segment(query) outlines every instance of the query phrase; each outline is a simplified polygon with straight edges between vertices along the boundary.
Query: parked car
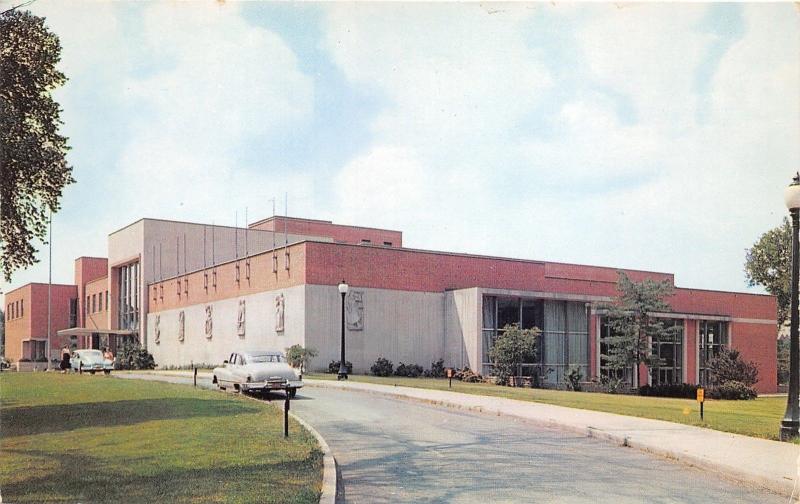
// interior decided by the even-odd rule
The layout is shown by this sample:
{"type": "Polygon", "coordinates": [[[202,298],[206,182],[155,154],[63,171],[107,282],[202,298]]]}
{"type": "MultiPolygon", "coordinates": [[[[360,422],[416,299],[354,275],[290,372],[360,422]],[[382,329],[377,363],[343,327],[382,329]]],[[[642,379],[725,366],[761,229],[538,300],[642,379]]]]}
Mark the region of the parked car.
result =
{"type": "Polygon", "coordinates": [[[92,349],[73,350],[70,362],[71,368],[75,371],[86,371],[93,374],[98,371],[102,371],[106,374],[110,374],[113,368],[113,362],[104,358],[103,354],[100,350],[92,349]]]}
{"type": "Polygon", "coordinates": [[[303,383],[297,372],[288,364],[283,353],[278,351],[246,351],[232,353],[222,366],[213,369],[213,382],[221,389],[231,388],[241,392],[258,392],[265,393],[271,390],[285,390],[290,397],[294,397],[298,388],[302,387],[303,383]]]}

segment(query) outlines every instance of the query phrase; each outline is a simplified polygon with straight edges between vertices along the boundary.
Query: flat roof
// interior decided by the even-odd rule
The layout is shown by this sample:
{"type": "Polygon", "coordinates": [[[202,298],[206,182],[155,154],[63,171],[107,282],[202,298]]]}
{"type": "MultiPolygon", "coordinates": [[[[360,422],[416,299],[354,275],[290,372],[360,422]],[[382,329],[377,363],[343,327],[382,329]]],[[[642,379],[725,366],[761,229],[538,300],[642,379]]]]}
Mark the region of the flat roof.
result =
{"type": "Polygon", "coordinates": [[[17,291],[29,286],[36,285],[41,285],[45,286],[50,285],[54,287],[73,287],[77,288],[77,285],[73,284],[68,284],[50,283],[50,284],[42,282],[29,282],[19,287],[13,289],[4,293],[5,297],[17,291]]]}
{"type": "Polygon", "coordinates": [[[252,226],[267,222],[276,219],[283,219],[292,221],[318,223],[323,224],[327,224],[338,227],[344,227],[358,229],[365,229],[379,231],[387,231],[395,233],[402,233],[402,231],[384,228],[343,224],[337,224],[327,220],[311,219],[294,217],[272,216],[255,222],[247,226],[252,226]]]}

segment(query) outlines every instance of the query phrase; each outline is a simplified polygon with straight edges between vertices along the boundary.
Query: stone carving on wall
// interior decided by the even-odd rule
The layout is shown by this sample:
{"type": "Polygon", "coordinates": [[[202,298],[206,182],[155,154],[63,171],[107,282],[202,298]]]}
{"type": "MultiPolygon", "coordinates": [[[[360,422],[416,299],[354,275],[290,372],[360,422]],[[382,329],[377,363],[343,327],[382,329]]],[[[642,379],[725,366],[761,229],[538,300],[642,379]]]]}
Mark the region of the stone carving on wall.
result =
{"type": "Polygon", "coordinates": [[[237,321],[237,332],[238,336],[243,337],[245,336],[245,329],[246,309],[245,300],[239,300],[238,308],[237,321]]]}
{"type": "Polygon", "coordinates": [[[359,331],[364,329],[364,307],[363,298],[364,292],[351,290],[346,296],[345,301],[345,317],[348,330],[359,331]]]}
{"type": "Polygon", "coordinates": [[[283,293],[275,297],[275,328],[276,332],[284,332],[284,319],[285,299],[283,293]]]}
{"type": "Polygon", "coordinates": [[[212,309],[212,305],[207,305],[205,308],[206,317],[205,320],[205,335],[207,339],[211,339],[213,335],[213,328],[212,309]]]}
{"type": "Polygon", "coordinates": [[[183,343],[185,336],[185,330],[184,332],[185,324],[185,315],[184,311],[180,311],[178,315],[178,322],[179,326],[178,331],[178,340],[183,343]]]}
{"type": "Polygon", "coordinates": [[[158,315],[155,315],[154,334],[154,340],[155,344],[160,344],[160,314],[156,314],[158,315]]]}

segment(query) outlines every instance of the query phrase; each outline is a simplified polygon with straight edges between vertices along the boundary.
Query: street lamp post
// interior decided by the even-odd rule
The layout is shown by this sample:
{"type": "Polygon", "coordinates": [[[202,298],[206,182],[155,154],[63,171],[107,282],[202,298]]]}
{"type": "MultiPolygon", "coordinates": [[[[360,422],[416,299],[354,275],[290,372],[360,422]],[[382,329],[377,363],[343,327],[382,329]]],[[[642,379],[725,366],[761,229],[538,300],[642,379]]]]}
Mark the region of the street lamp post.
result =
{"type": "Polygon", "coordinates": [[[800,430],[800,405],[798,404],[800,391],[800,339],[798,335],[799,325],[798,314],[798,282],[800,270],[799,244],[798,237],[800,226],[800,173],[796,173],[792,184],[785,189],[785,201],[792,217],[792,258],[790,318],[790,375],[786,411],[780,427],[780,439],[785,442],[797,437],[800,430]]]}
{"type": "Polygon", "coordinates": [[[349,289],[349,285],[343,280],[338,286],[339,293],[341,294],[341,352],[339,370],[337,380],[348,380],[348,374],[345,362],[345,297],[349,289]]]}

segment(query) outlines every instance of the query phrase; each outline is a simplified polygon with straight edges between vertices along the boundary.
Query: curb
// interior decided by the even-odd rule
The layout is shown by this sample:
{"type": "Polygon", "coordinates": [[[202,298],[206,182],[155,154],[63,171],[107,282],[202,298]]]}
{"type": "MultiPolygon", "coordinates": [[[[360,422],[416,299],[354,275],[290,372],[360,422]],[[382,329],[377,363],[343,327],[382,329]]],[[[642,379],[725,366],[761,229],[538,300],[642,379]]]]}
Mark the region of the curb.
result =
{"type": "Polygon", "coordinates": [[[329,446],[326,441],[318,431],[305,421],[290,411],[289,415],[310,432],[317,440],[323,454],[323,472],[322,485],[319,504],[334,504],[336,499],[337,479],[336,463],[329,446]]]}
{"type": "MultiPolygon", "coordinates": [[[[313,435],[319,444],[323,455],[323,474],[319,504],[335,504],[338,481],[338,476],[335,459],[329,446],[326,441],[319,432],[304,420],[289,410],[289,416],[296,421],[313,435]]],[[[264,403],[264,401],[246,394],[238,394],[238,396],[251,400],[264,403]]]]}
{"type": "MultiPolygon", "coordinates": [[[[313,435],[319,444],[323,457],[323,474],[319,504],[335,504],[338,481],[338,473],[336,469],[336,462],[331,450],[327,442],[317,430],[304,420],[290,411],[288,415],[296,421],[313,435]]],[[[191,373],[172,373],[168,374],[155,372],[151,374],[162,376],[191,377],[191,373]]],[[[263,403],[263,401],[245,394],[240,394],[238,396],[263,403]]]]}
{"type": "Polygon", "coordinates": [[[656,446],[637,440],[632,440],[629,434],[618,434],[590,426],[579,427],[562,423],[552,418],[533,418],[504,412],[481,406],[470,406],[447,400],[435,400],[416,397],[401,390],[393,391],[374,390],[352,387],[345,383],[337,382],[328,383],[324,380],[312,381],[305,380],[305,386],[310,387],[337,389],[348,389],[366,393],[392,397],[433,405],[439,405],[451,408],[488,414],[501,415],[518,418],[536,425],[553,428],[609,442],[666,458],[683,464],[712,472],[737,482],[754,485],[786,497],[794,497],[795,485],[793,480],[778,481],[753,474],[733,467],[711,462],[701,457],[656,446]]]}

